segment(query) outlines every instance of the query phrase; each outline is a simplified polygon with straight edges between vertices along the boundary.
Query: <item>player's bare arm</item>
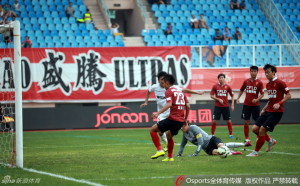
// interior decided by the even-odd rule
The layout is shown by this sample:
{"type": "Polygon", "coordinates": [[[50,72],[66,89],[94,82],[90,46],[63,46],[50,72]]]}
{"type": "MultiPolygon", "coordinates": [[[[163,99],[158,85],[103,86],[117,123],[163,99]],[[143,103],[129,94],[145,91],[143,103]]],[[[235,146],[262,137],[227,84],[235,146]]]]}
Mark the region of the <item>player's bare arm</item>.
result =
{"type": "Polygon", "coordinates": [[[239,92],[236,102],[238,104],[240,104],[240,101],[239,100],[244,91],[239,91],[239,92]]]}
{"type": "Polygon", "coordinates": [[[231,96],[232,101],[231,104],[231,110],[234,111],[234,103],[235,101],[234,96],[235,95],[231,96]]]}
{"type": "Polygon", "coordinates": [[[185,104],[186,109],[185,120],[186,123],[188,123],[187,119],[188,119],[190,108],[190,104],[188,103],[185,104]]]}
{"type": "Polygon", "coordinates": [[[188,89],[182,89],[182,92],[190,94],[194,94],[203,95],[204,93],[204,91],[200,92],[202,91],[195,91],[188,89]]]}
{"type": "Polygon", "coordinates": [[[216,101],[218,101],[222,104],[223,104],[223,100],[219,98],[218,99],[215,95],[211,95],[211,98],[216,101]]]}
{"type": "Polygon", "coordinates": [[[292,97],[290,93],[287,93],[283,99],[279,102],[273,105],[273,109],[276,110],[278,110],[279,109],[281,104],[282,104],[286,101],[292,97]]]}
{"type": "Polygon", "coordinates": [[[252,102],[255,103],[259,102],[264,96],[264,93],[263,93],[259,95],[257,99],[253,99],[252,102]]]}
{"type": "Polygon", "coordinates": [[[268,107],[269,101],[267,103],[261,111],[260,114],[261,115],[264,113],[266,108],[268,107]]]}
{"type": "Polygon", "coordinates": [[[144,103],[140,105],[140,108],[144,107],[148,105],[148,101],[150,93],[151,92],[147,91],[145,99],[145,102],[144,103]]]}
{"type": "Polygon", "coordinates": [[[156,113],[154,113],[152,114],[152,118],[157,118],[158,116],[159,115],[167,110],[172,106],[172,102],[168,102],[170,103],[166,103],[166,104],[161,110],[156,113]]]}

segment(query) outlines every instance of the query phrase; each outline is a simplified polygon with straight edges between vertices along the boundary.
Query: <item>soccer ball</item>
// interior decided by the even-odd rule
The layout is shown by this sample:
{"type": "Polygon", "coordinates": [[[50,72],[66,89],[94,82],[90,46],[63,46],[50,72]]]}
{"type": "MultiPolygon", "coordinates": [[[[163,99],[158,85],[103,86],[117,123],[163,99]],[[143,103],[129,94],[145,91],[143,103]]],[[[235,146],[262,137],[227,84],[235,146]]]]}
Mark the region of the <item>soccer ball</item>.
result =
{"type": "Polygon", "coordinates": [[[221,158],[226,158],[231,155],[231,153],[230,149],[226,146],[221,146],[223,147],[219,147],[217,150],[217,151],[221,158]]]}

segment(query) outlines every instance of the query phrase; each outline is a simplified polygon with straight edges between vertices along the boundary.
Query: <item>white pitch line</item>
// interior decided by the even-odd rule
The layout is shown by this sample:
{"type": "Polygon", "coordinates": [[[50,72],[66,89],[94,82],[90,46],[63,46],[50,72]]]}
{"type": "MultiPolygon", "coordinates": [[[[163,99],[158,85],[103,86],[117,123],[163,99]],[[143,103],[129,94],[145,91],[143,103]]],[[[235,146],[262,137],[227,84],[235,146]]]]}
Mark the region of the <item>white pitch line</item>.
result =
{"type": "MultiPolygon", "coordinates": [[[[82,179],[78,179],[70,177],[60,175],[46,172],[42,171],[40,171],[33,169],[26,168],[22,168],[22,170],[35,173],[40,174],[46,175],[49,176],[58,178],[71,181],[79,183],[83,183],[88,185],[99,186],[104,186],[104,185],[97,183],[92,182],[87,180],[82,179]]],[[[4,165],[5,166],[10,167],[10,164],[2,163],[0,163],[0,165],[4,165]]]]}
{"type": "Polygon", "coordinates": [[[70,177],[60,175],[46,172],[42,171],[40,171],[33,169],[25,168],[21,168],[26,171],[35,173],[40,174],[47,175],[49,176],[58,178],[71,181],[79,183],[88,184],[86,185],[100,186],[104,186],[101,184],[92,182],[82,179],[77,179],[70,177]]]}
{"type": "MultiPolygon", "coordinates": [[[[89,145],[77,145],[61,146],[51,146],[37,147],[33,147],[27,146],[29,147],[25,147],[23,148],[30,149],[38,149],[43,148],[41,149],[47,148],[45,149],[52,148],[71,148],[86,147],[92,147],[107,146],[124,146],[129,144],[127,143],[125,144],[105,144],[89,145]]],[[[144,145],[144,143],[130,143],[133,144],[139,144],[144,145]]]]}
{"type": "MultiPolygon", "coordinates": [[[[264,152],[266,153],[276,154],[289,155],[300,156],[300,154],[298,153],[294,153],[280,152],[273,151],[269,152],[264,152]]],[[[252,150],[246,149],[246,151],[254,151],[252,150]]],[[[263,152],[265,151],[261,151],[263,152]]]]}
{"type": "MultiPolygon", "coordinates": [[[[240,174],[236,174],[218,175],[201,175],[202,177],[208,176],[206,177],[217,176],[249,176],[266,175],[278,175],[295,174],[299,174],[300,172],[271,172],[266,173],[256,173],[254,174],[250,173],[240,174]]],[[[110,178],[94,179],[91,180],[100,180],[104,181],[104,180],[108,181],[121,180],[133,180],[150,179],[167,179],[176,177],[174,176],[155,176],[153,177],[140,177],[122,178],[110,178]]]]}

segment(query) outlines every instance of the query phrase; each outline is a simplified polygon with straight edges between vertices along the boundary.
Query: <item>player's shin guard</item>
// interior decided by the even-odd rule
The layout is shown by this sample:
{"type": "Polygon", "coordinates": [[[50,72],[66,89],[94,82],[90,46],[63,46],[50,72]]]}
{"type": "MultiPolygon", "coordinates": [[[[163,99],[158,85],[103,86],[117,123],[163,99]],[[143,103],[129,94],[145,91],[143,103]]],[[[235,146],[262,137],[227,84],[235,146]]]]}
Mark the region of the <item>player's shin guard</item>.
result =
{"type": "Polygon", "coordinates": [[[154,144],[158,151],[162,150],[162,149],[159,138],[156,132],[150,132],[151,137],[154,144]]]}
{"type": "Polygon", "coordinates": [[[264,136],[258,136],[258,138],[256,142],[256,144],[255,151],[258,152],[264,144],[265,140],[266,137],[264,136]]]}
{"type": "Polygon", "coordinates": [[[244,131],[245,139],[249,139],[249,126],[250,125],[246,124],[244,126],[244,131]]]}
{"type": "Polygon", "coordinates": [[[230,135],[234,134],[233,133],[232,124],[233,123],[228,121],[227,123],[229,134],[230,135]]]}
{"type": "Polygon", "coordinates": [[[174,142],[173,138],[169,139],[168,140],[168,157],[171,158],[173,157],[173,154],[174,142]]]}
{"type": "Polygon", "coordinates": [[[214,135],[215,134],[216,126],[216,122],[212,122],[211,129],[211,134],[214,135]]]}

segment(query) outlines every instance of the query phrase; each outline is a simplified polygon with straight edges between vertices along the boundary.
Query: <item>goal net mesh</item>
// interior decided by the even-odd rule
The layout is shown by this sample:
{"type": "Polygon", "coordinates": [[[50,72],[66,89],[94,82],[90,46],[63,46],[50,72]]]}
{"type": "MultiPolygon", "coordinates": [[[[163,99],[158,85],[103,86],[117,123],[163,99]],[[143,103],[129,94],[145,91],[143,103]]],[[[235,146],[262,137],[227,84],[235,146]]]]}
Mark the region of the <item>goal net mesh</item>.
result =
{"type": "Polygon", "coordinates": [[[15,166],[15,90],[13,74],[14,54],[13,29],[12,25],[1,25],[0,28],[0,61],[0,166],[5,165],[15,166]]]}

